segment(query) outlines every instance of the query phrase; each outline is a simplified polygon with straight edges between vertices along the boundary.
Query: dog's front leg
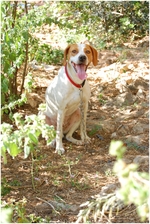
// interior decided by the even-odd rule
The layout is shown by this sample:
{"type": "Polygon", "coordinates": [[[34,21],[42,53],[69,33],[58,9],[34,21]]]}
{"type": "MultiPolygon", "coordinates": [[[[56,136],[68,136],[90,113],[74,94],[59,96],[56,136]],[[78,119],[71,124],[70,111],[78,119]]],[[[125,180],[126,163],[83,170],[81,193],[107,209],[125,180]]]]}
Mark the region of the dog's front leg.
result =
{"type": "Polygon", "coordinates": [[[56,152],[59,154],[63,154],[65,150],[64,150],[62,142],[63,134],[63,127],[64,115],[64,111],[62,110],[58,110],[57,118],[57,122],[56,137],[56,149],[55,153],[56,152]]]}
{"type": "Polygon", "coordinates": [[[90,138],[87,136],[86,129],[86,122],[87,114],[88,106],[88,102],[84,102],[83,104],[83,108],[81,108],[81,118],[80,129],[81,139],[83,142],[84,143],[90,142],[90,138]]]}

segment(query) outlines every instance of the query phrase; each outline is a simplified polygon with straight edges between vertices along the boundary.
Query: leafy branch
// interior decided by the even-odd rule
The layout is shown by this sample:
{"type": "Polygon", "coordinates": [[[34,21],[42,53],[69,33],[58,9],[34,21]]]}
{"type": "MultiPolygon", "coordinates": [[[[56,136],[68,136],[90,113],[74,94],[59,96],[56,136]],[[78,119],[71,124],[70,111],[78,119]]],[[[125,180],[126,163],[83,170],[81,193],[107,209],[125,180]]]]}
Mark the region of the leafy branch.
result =
{"type": "Polygon", "coordinates": [[[13,126],[7,123],[3,123],[0,127],[1,131],[1,153],[3,157],[4,163],[7,163],[7,160],[6,153],[9,153],[13,158],[17,156],[19,153],[24,152],[24,158],[27,158],[30,153],[36,151],[39,142],[39,138],[42,134],[42,137],[46,140],[47,144],[51,142],[51,141],[55,136],[55,132],[53,126],[46,125],[45,123],[44,116],[42,115],[31,115],[27,116],[23,119],[22,115],[18,113],[14,113],[13,117],[15,121],[15,126],[18,128],[15,131],[13,126]]]}

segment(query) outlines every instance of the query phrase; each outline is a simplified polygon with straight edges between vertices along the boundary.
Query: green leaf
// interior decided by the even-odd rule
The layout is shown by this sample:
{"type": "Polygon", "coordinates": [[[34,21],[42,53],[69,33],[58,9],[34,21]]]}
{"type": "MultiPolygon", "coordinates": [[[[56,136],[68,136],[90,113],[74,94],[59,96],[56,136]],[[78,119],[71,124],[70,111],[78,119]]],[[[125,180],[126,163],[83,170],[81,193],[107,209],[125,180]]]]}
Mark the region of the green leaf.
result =
{"type": "Polygon", "coordinates": [[[112,140],[110,145],[109,152],[111,155],[116,156],[119,158],[122,158],[123,155],[126,150],[126,146],[125,148],[124,145],[122,141],[118,141],[112,140]]]}
{"type": "Polygon", "coordinates": [[[38,140],[36,136],[34,134],[30,133],[28,135],[30,139],[33,143],[38,144],[38,140]]]}
{"type": "Polygon", "coordinates": [[[1,214],[0,223],[11,223],[12,221],[13,209],[11,208],[2,208],[1,210],[1,214]]]}
{"type": "Polygon", "coordinates": [[[13,142],[9,144],[9,152],[12,157],[13,157],[17,156],[20,152],[20,151],[16,143],[14,142],[13,142]]]}
{"type": "Polygon", "coordinates": [[[9,37],[7,32],[5,35],[5,42],[9,42],[10,38],[9,40],[9,37]]]}

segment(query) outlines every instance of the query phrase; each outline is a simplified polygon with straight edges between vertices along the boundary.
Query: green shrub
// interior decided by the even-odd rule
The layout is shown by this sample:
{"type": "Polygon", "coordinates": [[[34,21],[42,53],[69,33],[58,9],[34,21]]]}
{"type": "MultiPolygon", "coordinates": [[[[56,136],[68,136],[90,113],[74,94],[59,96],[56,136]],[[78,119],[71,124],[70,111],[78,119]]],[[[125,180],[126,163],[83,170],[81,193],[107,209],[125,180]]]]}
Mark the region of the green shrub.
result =
{"type": "Polygon", "coordinates": [[[22,115],[18,113],[14,113],[13,117],[15,121],[15,126],[18,127],[14,129],[13,125],[6,123],[1,124],[0,129],[1,127],[1,154],[3,157],[4,163],[7,163],[7,153],[9,153],[13,158],[17,156],[19,153],[24,152],[24,158],[27,158],[31,151],[32,152],[33,152],[37,150],[39,141],[39,137],[42,136],[47,142],[47,144],[51,142],[51,141],[55,136],[55,132],[53,126],[48,126],[50,125],[45,124],[44,116],[42,115],[31,115],[27,116],[23,119],[22,115]]]}

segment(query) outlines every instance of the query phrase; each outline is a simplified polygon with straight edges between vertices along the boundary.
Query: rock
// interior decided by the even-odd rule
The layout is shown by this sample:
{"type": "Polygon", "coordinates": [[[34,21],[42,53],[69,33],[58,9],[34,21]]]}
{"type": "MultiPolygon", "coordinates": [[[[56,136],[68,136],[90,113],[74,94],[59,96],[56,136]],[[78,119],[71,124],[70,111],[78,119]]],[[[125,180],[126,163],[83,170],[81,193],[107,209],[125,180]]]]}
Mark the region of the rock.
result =
{"type": "Polygon", "coordinates": [[[117,70],[116,72],[116,64],[114,63],[108,66],[102,67],[96,75],[96,76],[101,78],[103,83],[108,82],[109,82],[113,80],[118,78],[120,74],[117,70]]]}
{"type": "Polygon", "coordinates": [[[134,96],[135,95],[136,95],[138,91],[138,90],[133,84],[129,84],[128,87],[128,88],[134,96]]]}
{"type": "Polygon", "coordinates": [[[126,82],[127,86],[128,85],[133,83],[133,81],[132,77],[127,76],[127,77],[124,78],[126,82]]]}
{"type": "Polygon", "coordinates": [[[136,81],[135,79],[134,85],[136,88],[145,90],[149,90],[149,85],[148,81],[144,80],[143,78],[139,77],[136,81]]]}
{"type": "Polygon", "coordinates": [[[132,64],[127,64],[123,65],[120,69],[120,72],[121,74],[124,73],[131,71],[133,71],[135,68],[136,67],[132,64]]]}
{"type": "Polygon", "coordinates": [[[101,193],[106,193],[107,194],[115,192],[119,187],[119,183],[114,183],[116,184],[111,184],[105,185],[105,186],[101,188],[101,193]]]}
{"type": "Polygon", "coordinates": [[[146,41],[146,40],[142,42],[137,45],[137,47],[143,47],[141,48],[145,47],[148,48],[149,46],[149,40],[146,41]]]}
{"type": "Polygon", "coordinates": [[[75,205],[68,204],[62,203],[55,201],[48,201],[47,203],[43,203],[37,206],[36,205],[36,210],[41,213],[53,213],[51,212],[56,210],[57,211],[63,210],[64,211],[69,211],[76,212],[79,208],[79,206],[75,205]]]}
{"type": "Polygon", "coordinates": [[[127,93],[123,93],[115,97],[115,101],[117,102],[114,102],[116,106],[120,106],[124,105],[128,106],[126,105],[132,105],[133,104],[135,100],[133,94],[132,96],[131,92],[125,92],[127,93]]]}
{"type": "Polygon", "coordinates": [[[107,120],[103,121],[101,121],[100,124],[105,132],[108,133],[113,133],[115,130],[115,126],[114,122],[107,120]]]}
{"type": "Polygon", "coordinates": [[[109,162],[105,163],[103,167],[102,168],[102,169],[106,176],[112,176],[114,174],[112,170],[113,170],[114,164],[116,162],[112,161],[107,161],[109,162]]]}
{"type": "Polygon", "coordinates": [[[131,141],[132,141],[138,144],[139,146],[141,143],[142,138],[139,134],[138,136],[131,136],[131,141]]]}
{"type": "Polygon", "coordinates": [[[141,134],[145,132],[148,132],[149,130],[149,125],[148,124],[144,124],[139,122],[136,124],[135,125],[133,128],[133,133],[137,134],[141,134]]]}
{"type": "Polygon", "coordinates": [[[51,206],[45,203],[41,203],[43,204],[40,204],[36,206],[35,207],[36,212],[44,214],[51,214],[53,210],[51,206]]]}
{"type": "Polygon", "coordinates": [[[126,81],[124,80],[121,81],[116,84],[116,88],[119,89],[119,92],[122,93],[126,91],[127,89],[126,85],[126,81]]]}
{"type": "Polygon", "coordinates": [[[39,70],[43,67],[41,65],[39,66],[37,61],[36,60],[32,60],[34,61],[29,62],[29,67],[33,69],[34,70],[39,70]]]}
{"type": "Polygon", "coordinates": [[[31,105],[32,108],[36,108],[38,105],[39,104],[43,101],[42,100],[38,94],[34,93],[27,93],[27,103],[31,105]]]}
{"type": "Polygon", "coordinates": [[[111,134],[111,138],[116,138],[117,137],[117,133],[115,132],[111,134]]]}
{"type": "Polygon", "coordinates": [[[117,132],[118,136],[123,135],[124,136],[130,133],[130,130],[128,126],[122,125],[119,129],[118,131],[117,129],[117,132]]]}
{"type": "Polygon", "coordinates": [[[145,139],[146,135],[144,134],[139,134],[141,135],[134,136],[130,135],[126,136],[125,141],[127,144],[127,145],[131,147],[131,146],[135,148],[136,149],[141,149],[143,150],[148,149],[147,139],[146,141],[142,141],[145,139]]]}
{"type": "Polygon", "coordinates": [[[119,71],[121,74],[124,73],[125,73],[129,70],[128,65],[125,65],[121,67],[119,71]]]}
{"type": "MultiPolygon", "coordinates": [[[[140,109],[139,107],[139,110],[133,111],[131,111],[128,115],[127,113],[125,117],[124,115],[124,119],[134,119],[142,116],[145,112],[146,111],[142,109],[144,108],[140,109]]],[[[134,121],[135,122],[132,121],[135,126],[136,122],[134,121]]]]}
{"type": "Polygon", "coordinates": [[[132,64],[129,64],[128,67],[129,70],[134,70],[135,68],[136,67],[132,64]]]}
{"type": "Polygon", "coordinates": [[[122,159],[124,163],[125,162],[127,164],[133,163],[132,162],[132,160],[130,159],[124,158],[122,159]]]}
{"type": "Polygon", "coordinates": [[[145,99],[146,97],[142,89],[139,89],[136,95],[137,97],[141,99],[145,99]]]}
{"type": "Polygon", "coordinates": [[[138,155],[138,157],[137,155],[133,161],[135,163],[141,165],[149,165],[149,156],[144,156],[138,155]]]}
{"type": "Polygon", "coordinates": [[[70,211],[74,212],[78,210],[79,206],[75,205],[68,204],[62,203],[55,201],[50,201],[51,204],[52,202],[52,204],[55,208],[64,210],[65,211],[70,211]]]}
{"type": "Polygon", "coordinates": [[[145,74],[144,79],[147,81],[149,81],[150,77],[149,74],[145,74]]]}

